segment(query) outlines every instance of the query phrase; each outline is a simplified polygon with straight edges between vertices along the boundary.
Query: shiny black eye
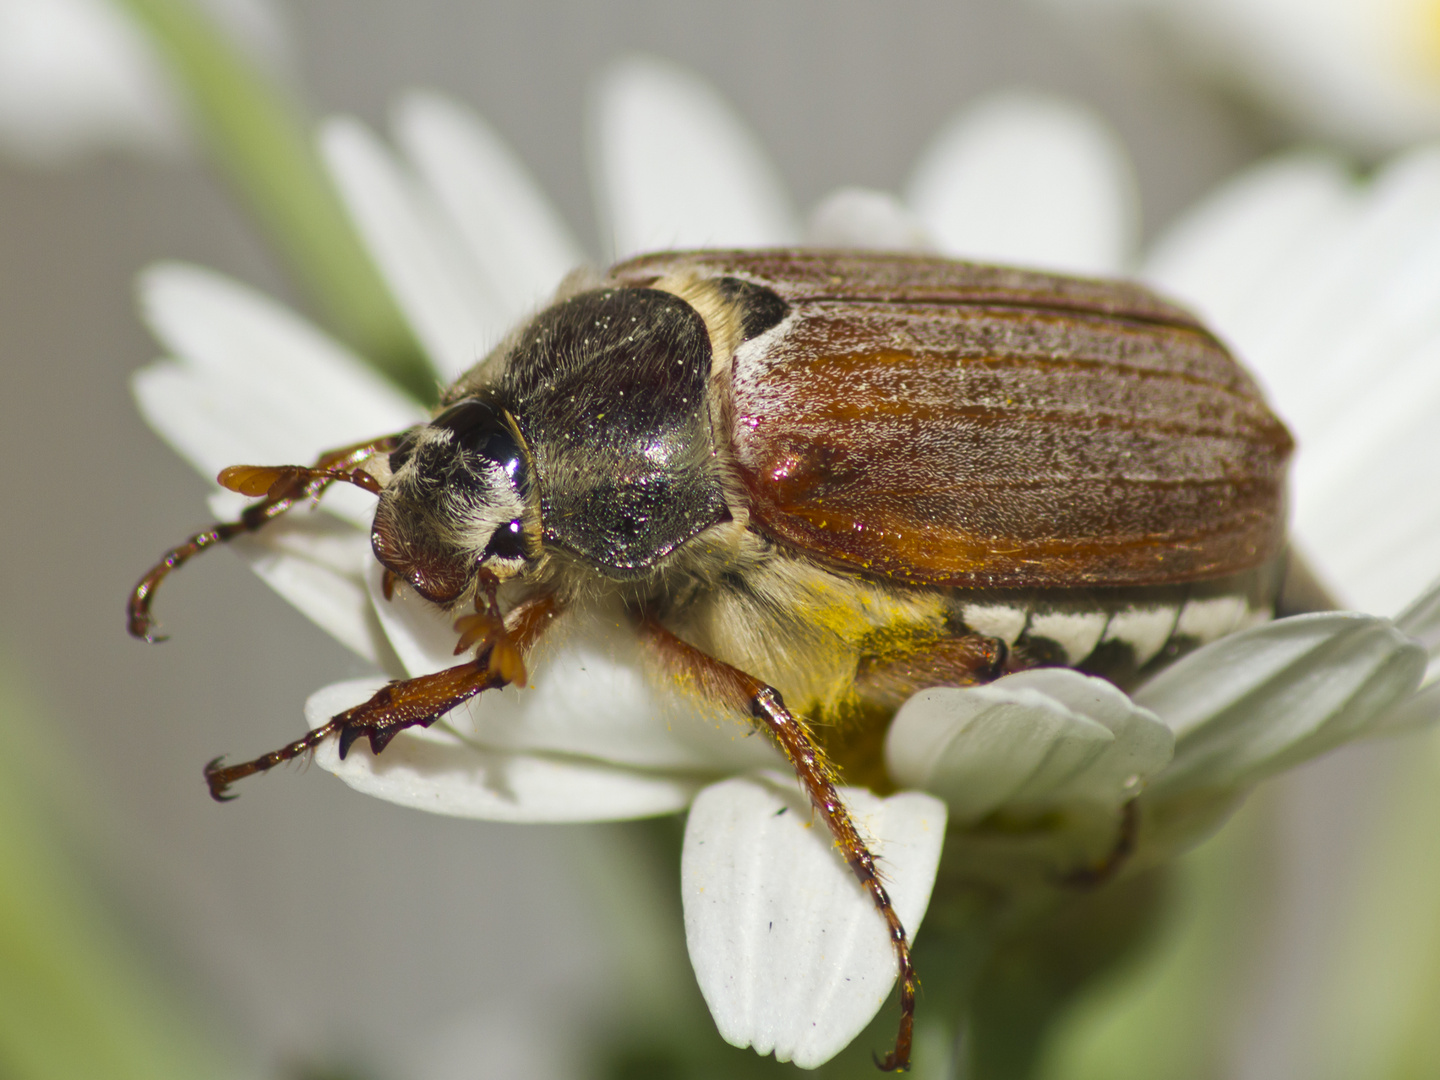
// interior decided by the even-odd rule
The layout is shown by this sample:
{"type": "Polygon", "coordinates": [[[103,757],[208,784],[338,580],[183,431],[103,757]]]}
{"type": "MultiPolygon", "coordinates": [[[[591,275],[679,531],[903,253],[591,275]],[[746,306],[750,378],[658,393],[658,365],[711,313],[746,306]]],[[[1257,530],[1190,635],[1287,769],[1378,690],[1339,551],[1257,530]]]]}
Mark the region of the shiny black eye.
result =
{"type": "Polygon", "coordinates": [[[517,519],[512,521],[496,530],[485,550],[485,558],[515,559],[526,557],[524,538],[521,521],[517,519]]]}
{"type": "Polygon", "coordinates": [[[500,466],[518,491],[524,483],[524,460],[519,447],[501,412],[482,400],[470,398],[451,406],[432,422],[432,426],[450,430],[461,448],[500,466]]]}
{"type": "Polygon", "coordinates": [[[395,450],[391,452],[388,458],[389,467],[392,473],[398,472],[409,459],[413,451],[415,443],[415,434],[413,430],[404,434],[395,450]]]}

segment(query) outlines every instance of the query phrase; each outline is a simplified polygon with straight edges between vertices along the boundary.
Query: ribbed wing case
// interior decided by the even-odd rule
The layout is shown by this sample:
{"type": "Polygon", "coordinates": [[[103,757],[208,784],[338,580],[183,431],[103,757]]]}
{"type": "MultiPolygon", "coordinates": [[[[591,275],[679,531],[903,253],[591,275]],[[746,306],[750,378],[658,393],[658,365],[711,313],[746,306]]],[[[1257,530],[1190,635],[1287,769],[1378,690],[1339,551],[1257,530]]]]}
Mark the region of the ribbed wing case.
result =
{"type": "Polygon", "coordinates": [[[1163,584],[1225,574],[1260,564],[1281,550],[1285,523],[1284,478],[1292,441],[1245,370],[1193,316],[1137,285],[1063,277],[921,256],[786,250],[649,255],[614,268],[617,280],[636,285],[679,271],[738,277],[774,291],[791,309],[781,323],[741,345],[733,358],[727,423],[734,457],[751,499],[752,526],[781,542],[842,567],[906,583],[971,587],[1047,587],[1163,584]]]}

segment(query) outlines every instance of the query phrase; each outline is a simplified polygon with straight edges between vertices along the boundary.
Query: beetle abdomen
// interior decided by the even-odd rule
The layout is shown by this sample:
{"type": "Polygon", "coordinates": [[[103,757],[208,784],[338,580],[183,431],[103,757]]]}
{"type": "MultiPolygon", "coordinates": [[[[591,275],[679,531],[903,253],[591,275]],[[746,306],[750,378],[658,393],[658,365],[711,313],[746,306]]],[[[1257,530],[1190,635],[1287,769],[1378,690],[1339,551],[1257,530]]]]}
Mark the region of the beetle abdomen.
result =
{"type": "Polygon", "coordinates": [[[1001,640],[1024,657],[1025,662],[1077,667],[1124,685],[1192,649],[1273,617],[1284,563],[1276,559],[1270,564],[1226,578],[1191,584],[1073,594],[1048,590],[1020,594],[994,593],[960,594],[960,620],[965,630],[1001,640]]]}

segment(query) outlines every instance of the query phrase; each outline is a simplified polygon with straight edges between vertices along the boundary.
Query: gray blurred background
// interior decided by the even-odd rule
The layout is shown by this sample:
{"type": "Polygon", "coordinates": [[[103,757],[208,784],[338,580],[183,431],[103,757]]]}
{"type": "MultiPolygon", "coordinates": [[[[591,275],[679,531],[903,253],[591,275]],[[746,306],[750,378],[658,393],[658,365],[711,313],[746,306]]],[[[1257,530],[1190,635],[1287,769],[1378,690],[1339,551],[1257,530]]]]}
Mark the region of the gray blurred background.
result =
{"type": "MultiPolygon", "coordinates": [[[[180,576],[162,602],[170,643],[145,649],[123,633],[124,594],[160,551],[206,521],[203,482],[139,422],[126,382],[157,350],[133,313],[134,274],[155,258],[193,259],[297,303],[248,221],[202,165],[111,156],[52,173],[0,163],[0,434],[4,500],[0,520],[0,651],[74,762],[76,813],[99,860],[94,883],[227,1049],[263,1076],[302,1062],[364,1063],[369,1076],[432,1078],[547,1073],[558,1050],[510,1045],[536,1000],[563,1012],[606,992],[605,930],[571,865],[594,834],[578,829],[492,825],[429,817],[356,795],[322,772],[286,770],[246,786],[239,802],[222,808],[207,799],[199,768],[218,752],[249,756],[295,737],[302,700],[320,684],[362,672],[362,665],[224,555],[205,559],[180,576]]],[[[712,81],[756,128],[803,208],[841,183],[897,189],[928,137],[966,100],[991,90],[1024,86],[1071,95],[1107,116],[1130,148],[1138,174],[1147,240],[1218,180],[1293,137],[1283,126],[1197,81],[1134,28],[1060,22],[1053,13],[1000,0],[690,4],[291,0],[297,79],[316,115],[344,110],[383,127],[388,102],[406,86],[436,86],[477,107],[518,150],[584,241],[597,248],[583,151],[587,85],[610,59],[640,49],[686,64],[712,81]]]]}

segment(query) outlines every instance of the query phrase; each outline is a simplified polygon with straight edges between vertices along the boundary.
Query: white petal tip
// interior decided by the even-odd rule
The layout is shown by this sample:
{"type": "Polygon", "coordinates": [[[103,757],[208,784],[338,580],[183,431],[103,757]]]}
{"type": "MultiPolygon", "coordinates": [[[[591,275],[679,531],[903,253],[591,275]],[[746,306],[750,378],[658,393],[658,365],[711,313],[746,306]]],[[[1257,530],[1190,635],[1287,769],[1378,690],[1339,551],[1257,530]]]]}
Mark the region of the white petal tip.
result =
{"type": "MultiPolygon", "coordinates": [[[[688,820],[682,862],[682,890],[688,946],[699,984],[723,1038],[811,1069],[824,1063],[850,1043],[878,1011],[895,981],[896,967],[884,922],[792,780],[756,776],[729,780],[707,788],[697,797],[688,820]]],[[[938,799],[912,791],[883,800],[858,788],[841,793],[862,835],[868,837],[894,908],[913,939],[928,904],[944,838],[947,811],[938,799]]]]}
{"type": "Polygon", "coordinates": [[[609,67],[596,85],[593,144],[604,219],[618,257],[649,250],[695,246],[771,246],[794,242],[798,234],[788,196],[773,165],[746,123],[712,87],[686,69],[650,56],[632,56],[609,67]]]}
{"type": "Polygon", "coordinates": [[[980,101],[960,113],[921,157],[908,188],[909,201],[946,254],[1089,274],[1118,274],[1128,266],[1137,231],[1138,199],[1130,161],[1118,137],[1100,116],[1074,101],[1027,92],[1005,92],[980,101]]]}
{"type": "Polygon", "coordinates": [[[935,246],[924,224],[895,196],[887,192],[852,187],[838,190],[826,197],[814,210],[807,225],[806,242],[818,246],[926,252],[933,251],[935,246]]]}

